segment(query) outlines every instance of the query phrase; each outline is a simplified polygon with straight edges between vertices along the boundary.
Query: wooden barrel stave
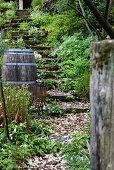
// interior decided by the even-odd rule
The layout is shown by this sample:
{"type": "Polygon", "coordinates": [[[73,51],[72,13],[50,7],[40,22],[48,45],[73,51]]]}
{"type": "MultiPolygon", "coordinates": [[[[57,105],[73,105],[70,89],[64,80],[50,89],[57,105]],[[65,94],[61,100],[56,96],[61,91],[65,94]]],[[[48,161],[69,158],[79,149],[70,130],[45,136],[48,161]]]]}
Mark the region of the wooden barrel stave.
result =
{"type": "Polygon", "coordinates": [[[25,49],[6,49],[5,52],[3,59],[2,72],[2,78],[4,83],[11,83],[11,82],[16,84],[30,84],[35,83],[36,79],[36,66],[34,54],[33,50],[25,49]]]}

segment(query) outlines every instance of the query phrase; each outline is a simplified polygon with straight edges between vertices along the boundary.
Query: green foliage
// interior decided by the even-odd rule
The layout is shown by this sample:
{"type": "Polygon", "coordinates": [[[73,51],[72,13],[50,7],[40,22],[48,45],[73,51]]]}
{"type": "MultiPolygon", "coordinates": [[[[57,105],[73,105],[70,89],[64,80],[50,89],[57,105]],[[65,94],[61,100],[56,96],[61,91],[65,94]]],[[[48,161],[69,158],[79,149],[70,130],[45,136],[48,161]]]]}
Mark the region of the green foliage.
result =
{"type": "Polygon", "coordinates": [[[57,48],[52,52],[52,56],[58,55],[58,58],[62,60],[67,60],[69,59],[74,60],[79,57],[84,58],[82,59],[86,58],[86,59],[90,58],[90,43],[92,42],[92,38],[90,37],[86,37],[88,38],[83,37],[81,32],[78,32],[76,33],[72,36],[66,37],[64,38],[64,42],[57,48]]]}
{"type": "Polygon", "coordinates": [[[29,29],[29,23],[27,22],[24,22],[20,23],[20,30],[24,31],[28,31],[29,29]]]}
{"type": "Polygon", "coordinates": [[[63,114],[65,110],[61,107],[58,105],[54,105],[53,104],[46,106],[44,109],[44,114],[47,116],[62,116],[62,114],[63,114]]]}
{"type": "Polygon", "coordinates": [[[90,87],[89,89],[90,85],[90,73],[85,71],[81,76],[82,77],[78,78],[80,79],[75,82],[75,87],[74,88],[78,96],[82,97],[86,97],[84,98],[89,99],[89,93],[90,89],[89,91],[90,87]]]}
{"type": "MultiPolygon", "coordinates": [[[[5,86],[4,87],[4,91],[6,106],[7,114],[9,119],[11,120],[15,120],[16,116],[18,117],[17,122],[24,122],[29,120],[28,109],[30,102],[30,92],[28,91],[28,87],[24,85],[20,88],[21,87],[10,86],[12,85],[7,85],[5,86]]],[[[1,97],[0,99],[1,101],[1,97]]]]}
{"type": "Polygon", "coordinates": [[[50,122],[42,120],[36,121],[31,120],[30,123],[30,127],[29,128],[31,132],[38,136],[49,135],[51,135],[51,130],[50,132],[51,128],[47,127],[47,125],[46,124],[50,122]]]}
{"type": "Polygon", "coordinates": [[[43,1],[41,0],[33,0],[32,3],[33,8],[37,7],[39,7],[37,6],[42,7],[43,3],[43,1]]]}
{"type": "Polygon", "coordinates": [[[88,136],[87,135],[82,133],[83,132],[79,132],[79,133],[73,135],[73,138],[72,143],[69,143],[64,147],[62,152],[64,159],[66,159],[68,166],[71,170],[78,170],[76,169],[83,170],[90,170],[90,168],[89,153],[87,149],[86,142],[88,140],[88,136]]]}
{"type": "Polygon", "coordinates": [[[12,9],[13,5],[12,7],[12,3],[7,2],[3,2],[1,3],[0,4],[0,8],[3,9],[12,9]]]}
{"type": "Polygon", "coordinates": [[[6,142],[6,138],[4,128],[0,128],[0,169],[6,170],[4,169],[12,170],[16,168],[16,169],[20,169],[19,165],[22,168],[27,168],[27,164],[29,164],[29,160],[30,156],[37,155],[44,155],[47,153],[51,153],[56,152],[60,150],[62,146],[61,143],[55,141],[48,138],[38,138],[36,135],[41,133],[41,136],[45,134],[45,135],[50,134],[48,127],[46,127],[45,122],[45,121],[40,122],[32,121],[30,126],[29,131],[28,131],[25,123],[21,123],[17,125],[14,125],[14,122],[11,122],[9,125],[10,141],[6,142]],[[42,125],[43,129],[41,131],[41,127],[42,125]],[[37,129],[36,127],[37,125],[37,129]],[[44,130],[44,134],[43,132],[44,130]]]}
{"type": "Polygon", "coordinates": [[[62,37],[65,35],[72,35],[79,27],[78,17],[77,16],[75,12],[73,11],[69,12],[71,13],[58,14],[60,15],[57,14],[53,16],[51,24],[46,27],[46,28],[49,32],[50,34],[48,36],[48,42],[51,44],[55,43],[54,42],[54,41],[59,40],[63,42],[62,37]]]}
{"type": "Polygon", "coordinates": [[[75,33],[73,36],[65,37],[64,38],[65,41],[57,48],[55,48],[54,52],[53,50],[51,55],[54,56],[56,55],[61,62],[59,65],[62,72],[58,77],[61,78],[67,78],[67,80],[58,87],[62,89],[62,90],[67,91],[71,90],[75,90],[77,95],[82,97],[86,97],[89,98],[89,78],[90,62],[89,57],[90,59],[90,43],[92,42],[92,38],[91,37],[87,37],[87,38],[82,37],[81,33],[75,33]]]}
{"type": "Polygon", "coordinates": [[[13,19],[14,19],[15,15],[15,11],[11,10],[7,10],[6,13],[6,19],[10,20],[13,19]]]}
{"type": "Polygon", "coordinates": [[[0,27],[3,26],[4,22],[4,20],[3,16],[0,15],[0,27]]]}
{"type": "Polygon", "coordinates": [[[24,47],[25,49],[25,43],[22,37],[21,37],[17,39],[17,48],[23,49],[24,47]]]}
{"type": "Polygon", "coordinates": [[[56,88],[58,84],[57,80],[45,80],[45,85],[46,83],[47,90],[50,89],[55,89],[56,88]]]}
{"type": "Polygon", "coordinates": [[[0,57],[3,56],[4,52],[4,50],[7,46],[4,40],[5,36],[4,32],[2,31],[0,31],[0,57]]]}
{"type": "Polygon", "coordinates": [[[31,15],[31,19],[32,19],[34,23],[38,24],[38,22],[41,26],[45,26],[49,24],[49,22],[50,24],[52,20],[52,16],[48,13],[44,13],[41,11],[37,9],[34,9],[34,10],[31,15]]]}

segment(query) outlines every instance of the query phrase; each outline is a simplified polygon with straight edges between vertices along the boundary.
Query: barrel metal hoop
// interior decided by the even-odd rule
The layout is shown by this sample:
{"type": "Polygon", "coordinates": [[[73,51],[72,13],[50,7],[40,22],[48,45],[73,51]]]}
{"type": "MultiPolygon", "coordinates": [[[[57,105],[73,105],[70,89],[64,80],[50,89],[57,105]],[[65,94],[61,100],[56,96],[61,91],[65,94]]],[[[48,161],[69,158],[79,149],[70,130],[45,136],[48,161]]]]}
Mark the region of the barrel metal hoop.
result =
{"type": "Polygon", "coordinates": [[[4,63],[3,66],[36,66],[36,63],[4,63]]]}
{"type": "Polygon", "coordinates": [[[12,55],[26,55],[31,56],[31,54],[34,58],[34,53],[14,53],[10,52],[12,53],[9,52],[4,55],[8,54],[6,55],[9,57],[11,56],[8,56],[9,54],[12,55]]]}
{"type": "Polygon", "coordinates": [[[1,83],[6,84],[19,84],[17,85],[21,84],[19,85],[24,84],[34,84],[36,82],[32,81],[27,82],[15,81],[4,81],[1,83]]]}
{"type": "Polygon", "coordinates": [[[20,52],[24,51],[31,52],[35,52],[31,49],[14,49],[13,48],[5,50],[9,52],[10,51],[22,51],[20,52]]]}

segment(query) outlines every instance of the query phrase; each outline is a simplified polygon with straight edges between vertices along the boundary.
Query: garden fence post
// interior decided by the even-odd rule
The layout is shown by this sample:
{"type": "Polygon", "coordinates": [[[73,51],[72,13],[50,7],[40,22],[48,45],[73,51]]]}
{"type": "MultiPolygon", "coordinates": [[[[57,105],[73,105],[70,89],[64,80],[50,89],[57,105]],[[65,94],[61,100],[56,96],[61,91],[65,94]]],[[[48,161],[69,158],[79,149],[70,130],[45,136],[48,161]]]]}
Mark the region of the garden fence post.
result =
{"type": "Polygon", "coordinates": [[[1,101],[3,104],[4,115],[5,121],[5,126],[6,136],[9,141],[9,133],[8,124],[7,115],[6,108],[4,95],[3,88],[2,81],[0,81],[1,95],[1,101]]]}
{"type": "Polygon", "coordinates": [[[114,40],[104,40],[106,41],[96,42],[92,43],[91,50],[91,70],[90,87],[90,91],[91,111],[91,156],[90,154],[91,160],[91,169],[94,170],[113,170],[114,168],[114,40]]]}

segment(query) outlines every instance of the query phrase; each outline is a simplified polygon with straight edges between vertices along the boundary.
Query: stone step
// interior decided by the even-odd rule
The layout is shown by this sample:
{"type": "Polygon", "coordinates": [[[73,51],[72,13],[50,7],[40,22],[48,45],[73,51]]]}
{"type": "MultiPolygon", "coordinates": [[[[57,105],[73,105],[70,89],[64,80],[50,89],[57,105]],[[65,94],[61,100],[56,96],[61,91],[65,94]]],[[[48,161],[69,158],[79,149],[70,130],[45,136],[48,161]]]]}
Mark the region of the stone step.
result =
{"type": "Polygon", "coordinates": [[[7,24],[14,23],[22,23],[24,21],[28,21],[26,22],[33,21],[28,17],[20,17],[22,18],[18,18],[10,20],[5,20],[6,25],[7,24]]]}
{"type": "Polygon", "coordinates": [[[37,69],[37,79],[41,78],[42,79],[57,78],[55,77],[61,73],[62,72],[58,71],[50,71],[37,69]]]}
{"type": "Polygon", "coordinates": [[[51,52],[51,50],[43,50],[35,49],[38,53],[42,55],[42,59],[44,56],[44,58],[50,54],[51,52]]]}
{"type": "Polygon", "coordinates": [[[60,68],[59,67],[56,63],[55,65],[47,64],[43,65],[45,64],[37,64],[36,67],[38,69],[42,69],[43,70],[44,69],[48,71],[48,70],[51,71],[56,71],[60,68]]]}
{"type": "Polygon", "coordinates": [[[30,15],[32,11],[33,10],[16,10],[16,15],[24,15],[22,14],[26,15],[30,15]]]}
{"type": "Polygon", "coordinates": [[[68,102],[73,101],[75,100],[75,98],[72,94],[68,92],[66,93],[67,92],[62,92],[62,91],[55,89],[57,90],[51,90],[47,91],[47,95],[51,98],[61,101],[68,101],[66,102],[70,101],[68,102]]]}
{"type": "Polygon", "coordinates": [[[16,32],[15,30],[11,32],[12,37],[19,36],[22,34],[23,35],[28,35],[28,32],[26,31],[17,30],[16,32]]]}
{"type": "Polygon", "coordinates": [[[10,31],[10,29],[19,27],[20,23],[6,23],[6,25],[5,23],[3,27],[6,28],[7,27],[10,31]]]}
{"type": "Polygon", "coordinates": [[[49,52],[53,49],[49,46],[43,45],[38,44],[37,46],[37,43],[34,47],[34,45],[26,45],[28,48],[37,49],[38,52],[38,50],[43,52],[44,54],[46,50],[48,52],[49,50],[49,52]]]}
{"type": "MultiPolygon", "coordinates": [[[[90,111],[90,104],[89,103],[85,103],[77,101],[73,102],[65,102],[61,101],[63,102],[56,102],[56,105],[60,106],[60,108],[64,109],[66,114],[69,114],[74,113],[74,114],[81,113],[85,113],[90,111]]],[[[50,108],[50,105],[47,106],[50,108]]],[[[67,116],[69,115],[65,115],[67,116]]]]}
{"type": "MultiPolygon", "coordinates": [[[[58,59],[56,58],[37,58],[37,55],[36,58],[36,63],[41,64],[45,64],[43,65],[48,64],[54,63],[55,64],[56,63],[58,59]]],[[[41,55],[41,57],[42,57],[42,56],[41,55]]]]}

